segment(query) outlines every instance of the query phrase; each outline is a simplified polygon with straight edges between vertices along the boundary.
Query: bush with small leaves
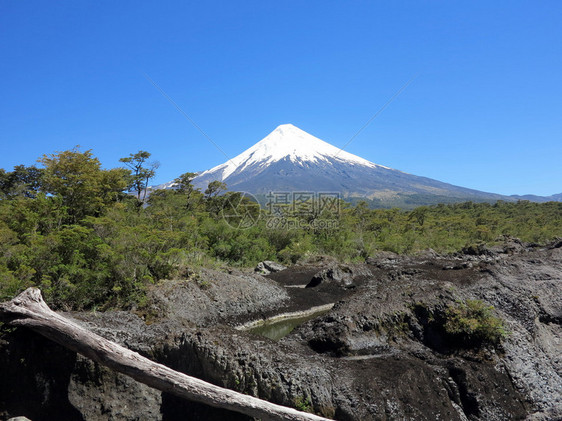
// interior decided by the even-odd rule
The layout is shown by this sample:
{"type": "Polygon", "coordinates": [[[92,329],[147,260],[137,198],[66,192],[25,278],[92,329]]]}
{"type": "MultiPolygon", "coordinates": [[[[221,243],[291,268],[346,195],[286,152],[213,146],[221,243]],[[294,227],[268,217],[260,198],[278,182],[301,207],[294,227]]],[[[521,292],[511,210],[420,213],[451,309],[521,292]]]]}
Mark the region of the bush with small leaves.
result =
{"type": "Polygon", "coordinates": [[[464,302],[458,302],[454,305],[449,305],[445,312],[445,319],[444,328],[446,333],[450,335],[458,338],[470,344],[477,344],[484,343],[497,344],[508,334],[504,323],[501,319],[494,315],[494,307],[487,304],[480,300],[467,300],[464,302]]]}

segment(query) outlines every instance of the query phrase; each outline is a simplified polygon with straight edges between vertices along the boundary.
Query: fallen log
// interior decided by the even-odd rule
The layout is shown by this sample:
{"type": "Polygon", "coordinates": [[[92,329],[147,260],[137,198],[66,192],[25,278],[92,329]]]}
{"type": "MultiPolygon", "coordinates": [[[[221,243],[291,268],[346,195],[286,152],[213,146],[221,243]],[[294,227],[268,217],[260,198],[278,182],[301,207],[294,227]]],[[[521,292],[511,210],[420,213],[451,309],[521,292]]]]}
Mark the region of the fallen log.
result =
{"type": "Polygon", "coordinates": [[[118,344],[101,337],[51,310],[43,300],[39,288],[29,288],[10,301],[0,304],[0,317],[10,325],[27,327],[67,348],[111,369],[129,376],[138,381],[156,389],[193,401],[219,408],[234,411],[263,420],[293,420],[297,421],[328,420],[325,418],[286,407],[214,385],[204,381],[173,370],[168,367],[150,360],[118,344]]]}

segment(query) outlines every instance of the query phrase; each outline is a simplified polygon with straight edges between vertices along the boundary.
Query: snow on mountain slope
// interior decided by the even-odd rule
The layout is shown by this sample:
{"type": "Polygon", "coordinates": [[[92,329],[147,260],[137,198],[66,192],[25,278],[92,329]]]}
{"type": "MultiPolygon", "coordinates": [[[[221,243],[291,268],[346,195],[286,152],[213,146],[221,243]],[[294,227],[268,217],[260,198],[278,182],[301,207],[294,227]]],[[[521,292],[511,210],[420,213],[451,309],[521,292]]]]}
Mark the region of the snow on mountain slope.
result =
{"type": "Polygon", "coordinates": [[[276,162],[287,159],[295,164],[312,163],[329,163],[333,161],[372,168],[380,167],[386,168],[344,151],[326,142],[311,135],[291,124],[285,124],[279,126],[266,137],[239,155],[225,163],[204,172],[199,177],[205,177],[213,174],[218,179],[224,181],[235,172],[240,172],[249,167],[265,168],[276,162]]]}
{"type": "MultiPolygon", "coordinates": [[[[410,174],[374,163],[344,151],[290,124],[284,124],[279,126],[266,137],[239,155],[222,164],[201,173],[191,181],[193,186],[204,191],[209,183],[216,180],[224,181],[230,191],[242,191],[259,195],[267,195],[273,192],[338,192],[344,197],[358,197],[384,201],[399,195],[411,197],[416,204],[434,203],[445,198],[453,198],[457,200],[515,200],[508,197],[461,187],[435,180],[410,174]]],[[[174,183],[170,182],[155,188],[174,188],[174,183]]]]}

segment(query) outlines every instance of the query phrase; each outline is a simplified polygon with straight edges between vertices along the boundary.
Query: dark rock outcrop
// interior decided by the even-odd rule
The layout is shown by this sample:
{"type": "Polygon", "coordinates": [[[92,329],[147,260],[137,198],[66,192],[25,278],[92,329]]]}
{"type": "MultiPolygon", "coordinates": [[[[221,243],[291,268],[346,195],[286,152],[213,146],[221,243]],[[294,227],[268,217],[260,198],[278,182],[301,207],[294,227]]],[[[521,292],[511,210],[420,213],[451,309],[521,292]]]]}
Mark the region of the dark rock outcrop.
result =
{"type": "Polygon", "coordinates": [[[355,266],[339,264],[334,264],[317,272],[306,286],[306,288],[312,288],[320,286],[329,288],[334,286],[349,289],[357,286],[356,281],[372,275],[368,268],[363,265],[355,265],[355,266]]]}
{"type": "MultiPolygon", "coordinates": [[[[257,275],[233,271],[229,274],[204,270],[188,281],[165,281],[151,292],[151,304],[146,312],[77,313],[69,315],[99,334],[176,369],[226,387],[341,420],[446,420],[556,419],[562,417],[562,352],[560,338],[562,334],[562,247],[541,248],[520,244],[450,256],[440,256],[429,252],[416,257],[377,255],[363,265],[333,266],[316,265],[289,268],[266,279],[257,275]],[[432,318],[443,314],[450,305],[467,300],[479,300],[495,307],[495,315],[504,320],[510,333],[497,345],[454,342],[437,328],[432,318]],[[273,312],[279,313],[328,302],[338,302],[330,312],[297,328],[293,333],[278,342],[233,329],[232,325],[273,312]],[[323,281],[313,288],[302,288],[321,272],[323,281]],[[346,266],[342,276],[324,271],[346,266]],[[347,282],[355,288],[342,288],[347,282]]],[[[0,346],[0,419],[22,414],[31,419],[102,420],[246,419],[239,415],[204,407],[162,394],[112,372],[20,328],[2,335],[0,346]]]]}
{"type": "Polygon", "coordinates": [[[498,252],[490,251],[453,258],[440,258],[421,265],[417,259],[403,257],[390,261],[385,257],[382,262],[371,261],[373,269],[373,280],[360,287],[355,294],[338,303],[328,315],[302,326],[296,333],[316,351],[346,358],[376,358],[389,355],[410,355],[425,361],[433,367],[440,366],[447,369],[449,378],[457,385],[451,396],[467,417],[478,419],[503,419],[524,417],[527,412],[532,419],[555,419],[562,416],[562,359],[561,328],[562,298],[560,292],[562,285],[562,253],[559,248],[548,247],[544,249],[523,247],[515,251],[509,245],[498,252]],[[457,302],[464,300],[478,300],[493,305],[498,316],[505,321],[509,332],[497,349],[491,346],[472,349],[470,344],[456,344],[442,333],[432,328],[426,317],[414,310],[420,305],[430,310],[427,316],[432,317],[457,302]],[[451,266],[459,268],[454,271],[443,271],[442,268],[451,266]]]}

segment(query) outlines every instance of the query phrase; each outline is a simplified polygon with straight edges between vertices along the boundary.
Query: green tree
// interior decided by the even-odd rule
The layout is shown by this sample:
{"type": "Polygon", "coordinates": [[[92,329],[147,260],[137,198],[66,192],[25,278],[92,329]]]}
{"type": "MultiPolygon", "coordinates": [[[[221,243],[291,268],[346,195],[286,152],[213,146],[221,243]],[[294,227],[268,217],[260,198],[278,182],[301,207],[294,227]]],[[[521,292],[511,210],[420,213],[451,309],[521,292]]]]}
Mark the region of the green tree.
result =
{"type": "Polygon", "coordinates": [[[221,193],[227,189],[227,185],[223,182],[216,180],[211,182],[210,182],[207,187],[204,194],[206,199],[209,200],[216,198],[221,193]]]}
{"type": "Polygon", "coordinates": [[[201,202],[202,196],[201,192],[192,185],[192,181],[195,177],[197,173],[187,172],[178,177],[174,181],[177,187],[177,191],[185,198],[185,208],[188,210],[193,210],[201,202]]]}
{"type": "Polygon", "coordinates": [[[132,154],[128,157],[121,158],[119,161],[126,164],[130,168],[131,172],[129,187],[129,191],[136,193],[138,202],[143,202],[146,197],[147,189],[149,180],[155,176],[156,170],[159,166],[159,162],[147,162],[151,155],[149,152],[140,150],[136,153],[132,154]]]}
{"type": "Polygon", "coordinates": [[[226,183],[216,180],[209,183],[204,193],[205,195],[205,205],[208,212],[213,216],[217,217],[224,205],[224,198],[219,195],[227,189],[226,183]]]}
{"type": "Polygon", "coordinates": [[[3,169],[0,169],[0,197],[9,198],[20,196],[30,198],[35,198],[40,189],[43,170],[33,166],[16,165],[12,172],[7,172],[3,169]]]}
{"type": "Polygon", "coordinates": [[[126,173],[122,171],[111,170],[107,171],[101,169],[101,165],[98,159],[93,156],[91,149],[81,153],[76,146],[74,149],[43,156],[38,161],[44,165],[41,181],[42,187],[45,193],[62,198],[62,204],[67,210],[71,222],[73,223],[88,215],[99,215],[106,204],[114,200],[126,185],[125,180],[126,173]]]}

